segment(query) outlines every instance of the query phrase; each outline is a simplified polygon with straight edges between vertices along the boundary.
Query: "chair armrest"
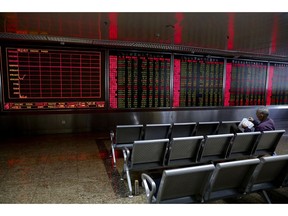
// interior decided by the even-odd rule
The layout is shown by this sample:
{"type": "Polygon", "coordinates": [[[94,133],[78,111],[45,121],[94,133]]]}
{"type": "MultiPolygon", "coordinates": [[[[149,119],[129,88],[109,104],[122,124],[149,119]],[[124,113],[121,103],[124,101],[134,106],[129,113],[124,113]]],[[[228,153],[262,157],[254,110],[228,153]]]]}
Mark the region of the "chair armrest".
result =
{"type": "Polygon", "coordinates": [[[113,130],[111,130],[110,133],[110,139],[113,144],[114,141],[114,137],[115,135],[113,130]]]}
{"type": "Polygon", "coordinates": [[[154,195],[155,195],[156,189],[156,184],[152,178],[148,175],[144,173],[141,174],[142,182],[142,186],[143,186],[145,190],[146,196],[148,203],[152,203],[156,201],[156,199],[154,195]]]}
{"type": "Polygon", "coordinates": [[[125,147],[122,149],[123,153],[124,163],[126,163],[128,166],[128,160],[130,157],[130,150],[126,147],[125,147]]]}

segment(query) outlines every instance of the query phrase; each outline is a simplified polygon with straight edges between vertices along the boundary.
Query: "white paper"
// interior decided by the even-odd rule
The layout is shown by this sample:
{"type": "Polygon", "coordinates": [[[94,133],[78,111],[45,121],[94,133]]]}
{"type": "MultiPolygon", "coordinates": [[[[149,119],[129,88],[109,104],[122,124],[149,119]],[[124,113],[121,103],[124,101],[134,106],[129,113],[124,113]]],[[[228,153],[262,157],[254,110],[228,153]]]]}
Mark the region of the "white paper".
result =
{"type": "Polygon", "coordinates": [[[242,124],[246,124],[244,125],[248,126],[249,129],[253,128],[254,124],[246,118],[243,118],[241,122],[240,122],[238,126],[239,130],[242,130],[240,131],[244,132],[244,128],[242,128],[242,124]]]}

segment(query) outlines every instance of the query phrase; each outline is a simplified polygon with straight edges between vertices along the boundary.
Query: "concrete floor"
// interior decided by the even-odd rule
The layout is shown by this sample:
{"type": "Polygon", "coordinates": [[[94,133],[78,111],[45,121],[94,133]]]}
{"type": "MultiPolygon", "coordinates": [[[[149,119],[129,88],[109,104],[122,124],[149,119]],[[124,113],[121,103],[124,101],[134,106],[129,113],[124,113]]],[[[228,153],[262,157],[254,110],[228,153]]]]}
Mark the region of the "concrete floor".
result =
{"type": "MultiPolygon", "coordinates": [[[[3,204],[140,204],[147,203],[143,189],[140,185],[140,194],[131,198],[127,197],[127,186],[126,181],[120,181],[120,175],[123,164],[123,159],[118,151],[117,168],[113,167],[110,149],[110,142],[108,134],[68,134],[46,135],[30,136],[6,138],[2,138],[0,146],[0,203],[3,204]]],[[[240,203],[265,203],[265,201],[259,194],[255,193],[238,199],[228,199],[215,201],[210,203],[231,203],[235,204],[240,203]]],[[[274,190],[271,194],[276,203],[288,203],[288,188],[274,190]]],[[[283,137],[277,149],[278,154],[288,154],[287,143],[288,145],[287,137],[283,137]]]]}

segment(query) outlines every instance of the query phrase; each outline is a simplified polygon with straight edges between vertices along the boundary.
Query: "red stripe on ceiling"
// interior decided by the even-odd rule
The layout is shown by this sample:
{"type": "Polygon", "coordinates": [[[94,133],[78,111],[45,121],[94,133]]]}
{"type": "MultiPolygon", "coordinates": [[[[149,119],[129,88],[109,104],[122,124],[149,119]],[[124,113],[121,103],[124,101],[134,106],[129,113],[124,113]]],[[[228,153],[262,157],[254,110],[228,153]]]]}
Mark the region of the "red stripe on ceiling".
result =
{"type": "Polygon", "coordinates": [[[175,26],[174,41],[175,44],[180,44],[182,41],[182,32],[183,26],[182,28],[181,23],[184,18],[184,17],[183,13],[176,13],[175,15],[176,21],[175,25],[173,26],[175,26]]]}
{"type": "Polygon", "coordinates": [[[101,14],[98,14],[98,39],[100,39],[101,41],[102,37],[101,24],[101,14]]]}
{"type": "Polygon", "coordinates": [[[112,40],[117,40],[118,38],[118,14],[116,13],[109,13],[109,19],[110,23],[109,28],[109,39],[112,40]]]}
{"type": "Polygon", "coordinates": [[[274,54],[276,51],[277,40],[278,30],[278,16],[276,15],[274,15],[273,25],[272,36],[271,43],[271,47],[270,54],[274,54]]]}
{"type": "MultiPolygon", "coordinates": [[[[19,29],[18,31],[18,19],[17,14],[10,14],[6,17],[7,21],[6,24],[6,29],[4,29],[8,32],[13,33],[18,33],[19,29]]],[[[19,33],[21,33],[20,31],[19,33]]]]}
{"type": "Polygon", "coordinates": [[[235,14],[233,13],[229,13],[228,22],[228,28],[227,43],[227,49],[229,50],[233,50],[234,46],[234,22],[235,14]]]}

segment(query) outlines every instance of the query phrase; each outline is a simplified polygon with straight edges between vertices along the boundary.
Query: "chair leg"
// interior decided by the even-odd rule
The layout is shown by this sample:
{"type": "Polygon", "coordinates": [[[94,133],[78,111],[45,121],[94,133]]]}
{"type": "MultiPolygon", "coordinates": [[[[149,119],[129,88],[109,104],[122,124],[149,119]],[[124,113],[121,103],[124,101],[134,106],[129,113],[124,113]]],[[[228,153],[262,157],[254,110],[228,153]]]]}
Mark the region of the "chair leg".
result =
{"type": "Polygon", "coordinates": [[[115,168],[116,166],[116,161],[115,150],[113,146],[111,146],[112,154],[113,160],[113,164],[115,168]]]}
{"type": "Polygon", "coordinates": [[[128,164],[124,164],[123,171],[122,169],[121,176],[121,180],[123,181],[126,176],[128,187],[129,193],[128,197],[133,197],[132,189],[132,185],[131,180],[129,169],[127,165],[128,164]]]}
{"type": "MultiPolygon", "coordinates": [[[[124,167],[121,173],[121,179],[119,180],[124,180],[125,179],[126,171],[125,173],[125,169],[124,167]]],[[[125,165],[124,164],[124,166],[125,166],[125,165]]]]}
{"type": "Polygon", "coordinates": [[[129,196],[130,198],[133,197],[132,190],[132,185],[129,171],[127,168],[126,173],[127,180],[129,192],[128,198],[129,196]]]}
{"type": "Polygon", "coordinates": [[[267,202],[267,203],[271,204],[272,203],[266,191],[264,190],[260,191],[263,193],[261,193],[264,198],[267,202]]]}
{"type": "Polygon", "coordinates": [[[127,184],[128,182],[129,195],[127,196],[132,197],[133,197],[132,192],[132,187],[130,174],[129,172],[128,159],[130,155],[130,152],[128,148],[126,148],[122,150],[123,152],[124,162],[122,175],[124,178],[124,176],[126,172],[127,184]]]}

